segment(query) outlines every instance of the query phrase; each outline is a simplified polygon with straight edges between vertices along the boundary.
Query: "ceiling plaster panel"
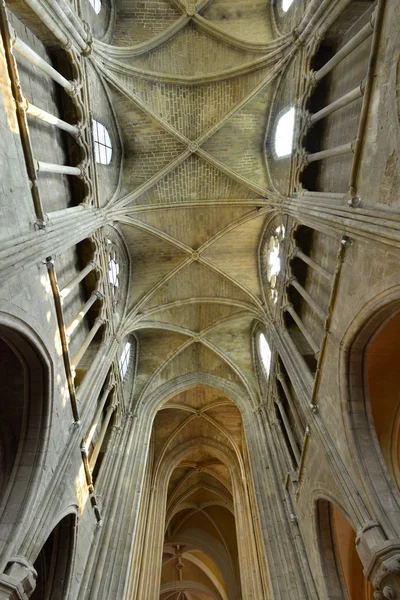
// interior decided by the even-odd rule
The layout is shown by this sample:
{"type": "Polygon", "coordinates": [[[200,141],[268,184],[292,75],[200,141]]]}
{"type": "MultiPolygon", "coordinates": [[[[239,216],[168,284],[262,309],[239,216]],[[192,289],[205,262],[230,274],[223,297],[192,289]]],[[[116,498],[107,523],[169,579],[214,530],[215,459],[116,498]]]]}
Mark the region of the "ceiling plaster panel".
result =
{"type": "Polygon", "coordinates": [[[212,200],[225,199],[253,199],[259,197],[256,193],[222,173],[217,168],[195,155],[191,156],[179,165],[170,173],[165,176],[148,191],[135,200],[135,204],[139,205],[152,204],[186,203],[209,200],[212,205],[212,200]]]}
{"type": "Polygon", "coordinates": [[[197,262],[193,262],[178,273],[153,296],[146,305],[148,308],[157,306],[174,301],[193,298],[231,298],[246,302],[251,302],[251,298],[236,285],[218,273],[204,265],[197,262]]]}
{"type": "Polygon", "coordinates": [[[126,87],[160,117],[189,139],[195,140],[210,128],[218,123],[262,81],[268,76],[270,69],[264,68],[253,72],[221,81],[196,85],[175,84],[153,81],[135,76],[128,76],[116,75],[126,87]]]}
{"type": "Polygon", "coordinates": [[[116,24],[114,32],[113,44],[117,46],[130,46],[149,39],[161,33],[181,16],[181,12],[173,4],[167,0],[153,0],[149,2],[134,0],[116,0],[116,24]]]}
{"type": "Polygon", "coordinates": [[[264,146],[267,122],[268,106],[271,100],[271,84],[263,88],[263,89],[239,111],[232,116],[214,135],[205,142],[202,148],[234,171],[249,180],[263,187],[267,187],[268,179],[266,170],[264,146]]]}
{"type": "Polygon", "coordinates": [[[259,280],[258,267],[257,261],[258,257],[258,247],[260,238],[264,226],[265,214],[260,216],[237,227],[209,247],[203,254],[203,256],[243,285],[259,298],[261,298],[261,288],[259,280]]]}
{"type": "Polygon", "coordinates": [[[203,303],[197,303],[195,304],[179,305],[171,309],[158,311],[150,317],[146,317],[146,321],[151,321],[174,324],[187,328],[195,332],[201,332],[208,327],[218,323],[218,321],[243,311],[243,309],[230,305],[203,303]]]}
{"type": "Polygon", "coordinates": [[[149,71],[165,73],[172,72],[177,75],[194,76],[206,75],[213,71],[219,72],[248,63],[259,58],[259,54],[249,52],[234,48],[230,45],[223,43],[204,33],[189,22],[187,26],[173,38],[155,50],[130,61],[131,64],[149,71]]]}
{"type": "Polygon", "coordinates": [[[125,237],[131,258],[131,287],[129,305],[135,304],[145,293],[150,291],[154,286],[170,273],[187,258],[186,254],[183,254],[181,250],[176,248],[167,242],[158,238],[152,234],[130,226],[123,225],[121,228],[125,237]]]}
{"type": "Polygon", "coordinates": [[[142,391],[145,384],[148,382],[149,378],[176,349],[188,339],[181,335],[175,333],[162,331],[152,331],[141,331],[139,335],[139,348],[137,373],[135,383],[135,398],[137,398],[142,391]]]}
{"type": "Polygon", "coordinates": [[[272,33],[270,23],[269,13],[270,3],[265,0],[255,0],[246,3],[241,0],[215,0],[203,11],[202,16],[211,22],[232,35],[236,35],[240,39],[244,39],[261,42],[266,42],[272,40],[272,33]]]}
{"type": "Polygon", "coordinates": [[[226,363],[226,362],[212,351],[200,344],[194,343],[171,360],[153,381],[151,388],[153,389],[158,387],[162,384],[184,374],[199,372],[208,373],[242,384],[242,381],[226,363]]]}
{"type": "Polygon", "coordinates": [[[181,241],[196,250],[220,231],[231,223],[252,212],[255,207],[238,206],[219,206],[213,207],[212,205],[208,207],[195,207],[175,209],[163,209],[135,214],[135,218],[147,223],[156,228],[181,241]]]}
{"type": "Polygon", "coordinates": [[[228,322],[217,329],[207,334],[206,338],[212,345],[220,350],[233,361],[244,375],[254,391],[258,389],[258,382],[255,375],[252,355],[251,338],[251,333],[253,325],[253,321],[251,317],[245,317],[237,321],[228,322]]]}

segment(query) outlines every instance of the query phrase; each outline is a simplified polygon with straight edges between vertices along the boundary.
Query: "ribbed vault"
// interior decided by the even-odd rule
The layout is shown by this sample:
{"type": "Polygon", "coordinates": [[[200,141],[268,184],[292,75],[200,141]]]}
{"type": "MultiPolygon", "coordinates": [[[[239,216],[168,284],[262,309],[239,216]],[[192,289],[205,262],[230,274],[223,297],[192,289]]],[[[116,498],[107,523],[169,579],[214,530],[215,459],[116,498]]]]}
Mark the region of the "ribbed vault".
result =
{"type": "Polygon", "coordinates": [[[113,202],[112,215],[123,233],[131,259],[131,282],[125,332],[136,332],[141,348],[135,390],[136,402],[145,401],[146,394],[172,379],[195,372],[212,374],[237,383],[252,403],[256,404],[259,392],[252,362],[251,335],[254,319],[262,320],[265,314],[257,260],[259,243],[270,207],[271,194],[264,147],[269,111],[281,67],[290,59],[285,38],[273,41],[268,23],[269,11],[264,2],[234,3],[204,0],[197,3],[178,0],[158,1],[150,9],[145,3],[117,1],[115,36],[111,45],[95,42],[95,51],[99,71],[111,90],[123,140],[124,156],[121,193],[113,202]],[[256,31],[248,23],[258,22],[256,31]]]}
{"type": "Polygon", "coordinates": [[[215,389],[198,385],[173,396],[157,414],[153,427],[152,449],[152,476],[154,488],[160,493],[160,487],[164,484],[166,501],[160,595],[161,600],[171,598],[209,600],[232,600],[242,597],[240,583],[238,537],[242,538],[241,561],[243,566],[243,553],[248,552],[249,540],[244,540],[243,535],[249,534],[240,522],[235,523],[240,504],[244,509],[242,484],[248,471],[245,455],[245,443],[242,422],[239,410],[228,397],[215,389]]]}
{"type": "Polygon", "coordinates": [[[288,38],[273,39],[269,6],[263,1],[247,2],[160,0],[150,3],[120,0],[116,4],[115,36],[110,44],[96,41],[93,47],[99,74],[109,87],[121,133],[124,152],[120,192],[112,201],[109,214],[122,232],[131,261],[130,286],[124,324],[126,334],[135,333],[140,347],[132,401],[141,415],[157,396],[162,406],[154,421],[148,476],[153,481],[147,520],[151,525],[142,560],[139,593],[154,598],[159,590],[160,600],[229,600],[265,596],[251,511],[252,493],[246,482],[251,476],[246,454],[241,412],[228,396],[210,387],[210,381],[219,381],[219,390],[235,389],[243,409],[250,410],[260,404],[260,390],[253,363],[252,336],[256,322],[265,321],[265,303],[258,265],[259,244],[272,211],[271,200],[275,198],[266,162],[265,143],[270,111],[281,75],[293,52],[288,38]],[[197,383],[179,393],[177,387],[182,380],[197,383]]]}

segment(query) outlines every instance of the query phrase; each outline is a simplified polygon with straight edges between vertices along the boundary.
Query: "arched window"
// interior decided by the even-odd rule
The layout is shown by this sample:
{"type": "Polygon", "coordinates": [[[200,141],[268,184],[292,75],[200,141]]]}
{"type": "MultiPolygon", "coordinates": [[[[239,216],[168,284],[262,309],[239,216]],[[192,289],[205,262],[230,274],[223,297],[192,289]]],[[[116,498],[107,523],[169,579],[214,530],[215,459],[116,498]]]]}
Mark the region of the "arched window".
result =
{"type": "Polygon", "coordinates": [[[292,4],[293,2],[293,0],[282,0],[282,10],[286,13],[292,4]]]}
{"type": "Polygon", "coordinates": [[[264,334],[260,333],[258,342],[259,344],[259,351],[262,364],[264,369],[267,376],[269,376],[270,372],[271,358],[272,357],[270,348],[266,338],[264,334]]]}
{"type": "Polygon", "coordinates": [[[119,363],[119,369],[122,382],[125,379],[127,372],[129,364],[130,357],[131,351],[131,343],[127,342],[125,345],[120,358],[119,363]]]}
{"type": "Polygon", "coordinates": [[[264,254],[266,261],[266,268],[267,280],[269,284],[271,298],[275,304],[278,298],[277,281],[278,276],[281,270],[281,259],[280,257],[281,243],[285,235],[285,227],[282,225],[278,226],[270,237],[268,242],[265,247],[264,254]]]}
{"type": "Polygon", "coordinates": [[[112,292],[115,303],[117,299],[117,293],[119,285],[119,273],[120,269],[115,248],[114,248],[111,240],[107,238],[106,240],[108,257],[108,279],[112,292]]]}
{"type": "Polygon", "coordinates": [[[94,142],[95,158],[96,162],[102,164],[106,165],[110,164],[112,157],[112,145],[109,133],[103,124],[93,119],[93,132],[94,142]]]}
{"type": "Polygon", "coordinates": [[[279,118],[275,133],[275,152],[278,158],[288,156],[291,154],[293,145],[293,139],[295,119],[295,108],[292,107],[279,117],[279,118]]]}
{"type": "Polygon", "coordinates": [[[101,10],[102,3],[101,0],[89,0],[96,14],[99,14],[101,10]]]}

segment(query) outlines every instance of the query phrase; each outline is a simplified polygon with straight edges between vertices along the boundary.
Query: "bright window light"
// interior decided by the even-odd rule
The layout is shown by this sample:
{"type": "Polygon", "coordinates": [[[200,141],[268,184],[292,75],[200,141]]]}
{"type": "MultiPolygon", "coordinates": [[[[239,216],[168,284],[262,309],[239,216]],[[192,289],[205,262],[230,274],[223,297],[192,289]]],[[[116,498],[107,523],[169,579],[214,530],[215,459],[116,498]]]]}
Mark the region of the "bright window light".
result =
{"type": "Polygon", "coordinates": [[[275,304],[278,298],[277,281],[282,266],[280,254],[281,248],[281,243],[285,235],[285,229],[283,225],[277,226],[274,232],[270,237],[269,241],[264,250],[266,258],[266,273],[270,289],[271,298],[275,304]]]}
{"type": "Polygon", "coordinates": [[[96,162],[102,164],[107,165],[111,162],[112,154],[112,145],[109,133],[103,124],[93,119],[93,132],[94,142],[95,158],[96,162]]]}
{"type": "Polygon", "coordinates": [[[292,107],[280,117],[277,126],[275,136],[275,151],[278,157],[282,157],[290,155],[292,151],[295,117],[295,109],[292,107]]]}
{"type": "Polygon", "coordinates": [[[102,3],[101,0],[89,0],[96,14],[99,14],[101,10],[102,3]]]}
{"type": "Polygon", "coordinates": [[[282,0],[282,10],[286,13],[292,4],[293,2],[293,0],[282,0]]]}
{"type": "Polygon", "coordinates": [[[264,334],[262,332],[259,336],[259,349],[262,363],[266,373],[268,377],[270,373],[271,357],[271,351],[268,343],[264,334]]]}
{"type": "Polygon", "coordinates": [[[119,361],[119,367],[121,379],[124,380],[128,369],[131,350],[131,345],[128,341],[125,345],[119,361]]]}
{"type": "Polygon", "coordinates": [[[119,266],[115,259],[110,257],[109,260],[109,270],[108,275],[110,284],[114,287],[118,287],[118,282],[119,266]]]}

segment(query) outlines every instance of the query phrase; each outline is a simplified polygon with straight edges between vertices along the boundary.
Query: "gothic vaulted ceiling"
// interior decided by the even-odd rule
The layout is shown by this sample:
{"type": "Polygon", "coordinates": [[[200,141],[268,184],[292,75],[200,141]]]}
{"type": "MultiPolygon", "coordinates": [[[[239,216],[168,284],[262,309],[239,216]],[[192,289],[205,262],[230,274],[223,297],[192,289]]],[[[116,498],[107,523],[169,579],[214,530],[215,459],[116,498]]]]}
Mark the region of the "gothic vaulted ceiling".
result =
{"type": "MultiPolygon", "coordinates": [[[[121,133],[124,155],[120,194],[113,201],[113,217],[123,233],[131,260],[130,284],[125,333],[134,332],[139,342],[137,373],[134,390],[134,403],[144,405],[153,394],[164,402],[185,388],[197,385],[197,405],[193,395],[183,393],[166,405],[155,421],[155,444],[163,445],[167,436],[185,436],[190,427],[181,433],[182,423],[194,412],[215,404],[215,388],[249,407],[258,405],[260,392],[252,357],[252,332],[255,322],[265,319],[265,303],[258,268],[259,245],[270,211],[271,186],[264,148],[271,105],[283,65],[290,59],[286,37],[276,38],[272,27],[271,8],[265,0],[155,0],[151,2],[117,0],[115,32],[110,45],[96,41],[94,50],[101,75],[108,84],[121,133]]],[[[236,597],[236,538],[230,534],[233,505],[229,466],[197,444],[172,475],[169,489],[161,598],[196,600],[236,597]],[[226,558],[225,573],[197,547],[189,557],[181,554],[185,529],[202,529],[215,538],[226,558]],[[176,561],[182,561],[197,587],[177,586],[176,561]],[[174,506],[181,495],[181,507],[174,506]]],[[[217,439],[240,450],[242,432],[239,412],[227,398],[209,411],[206,431],[197,432],[197,436],[217,439]]]]}
{"type": "Polygon", "coordinates": [[[148,3],[118,0],[115,33],[111,46],[97,41],[94,49],[102,75],[109,85],[123,140],[124,158],[121,192],[113,207],[113,214],[124,235],[131,259],[131,280],[126,331],[136,332],[140,345],[138,370],[135,388],[135,400],[139,402],[162,385],[186,374],[208,374],[235,385],[256,405],[259,392],[252,361],[251,332],[255,319],[264,317],[264,300],[258,272],[258,247],[269,210],[269,179],[264,150],[270,105],[281,66],[288,59],[284,36],[277,43],[272,37],[270,13],[264,0],[257,2],[206,0],[199,1],[163,0],[148,3]]]}

